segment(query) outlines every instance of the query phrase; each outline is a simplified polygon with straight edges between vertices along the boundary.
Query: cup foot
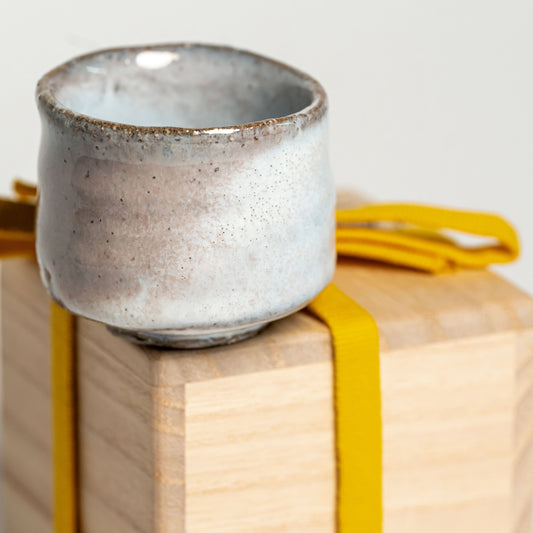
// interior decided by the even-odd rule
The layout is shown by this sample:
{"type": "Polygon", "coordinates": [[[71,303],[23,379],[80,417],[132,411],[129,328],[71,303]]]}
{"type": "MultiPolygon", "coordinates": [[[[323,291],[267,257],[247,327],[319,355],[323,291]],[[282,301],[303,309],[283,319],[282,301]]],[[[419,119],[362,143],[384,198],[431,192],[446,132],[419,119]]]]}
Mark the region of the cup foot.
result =
{"type": "Polygon", "coordinates": [[[127,329],[111,326],[107,326],[108,330],[115,335],[121,336],[137,344],[172,349],[192,349],[205,348],[235,343],[253,337],[268,325],[268,323],[250,325],[237,328],[200,333],[192,331],[166,330],[144,330],[140,331],[127,329]]]}

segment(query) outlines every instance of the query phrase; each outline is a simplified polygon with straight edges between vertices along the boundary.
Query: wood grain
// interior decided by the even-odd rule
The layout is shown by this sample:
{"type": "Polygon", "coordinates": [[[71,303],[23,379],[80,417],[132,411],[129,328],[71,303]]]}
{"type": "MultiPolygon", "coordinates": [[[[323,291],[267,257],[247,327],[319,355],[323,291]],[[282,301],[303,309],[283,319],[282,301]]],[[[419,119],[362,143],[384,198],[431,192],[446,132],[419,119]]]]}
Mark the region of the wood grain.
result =
{"type": "MultiPolygon", "coordinates": [[[[420,531],[464,531],[467,523],[477,530],[488,533],[504,531],[509,521],[513,467],[513,397],[514,375],[512,365],[516,339],[516,333],[503,333],[384,353],[382,358],[385,531],[392,533],[420,531]]],[[[333,531],[334,501],[334,451],[331,383],[332,364],[328,362],[271,371],[267,380],[261,372],[188,384],[186,419],[186,490],[187,532],[194,533],[231,531],[238,533],[250,531],[254,523],[261,525],[252,531],[271,532],[333,531]]]]}
{"type": "MultiPolygon", "coordinates": [[[[81,318],[79,332],[81,495],[83,532],[151,533],[334,532],[335,484],[331,347],[327,328],[303,311],[271,325],[262,335],[233,346],[185,352],[143,349],[111,335],[102,325],[81,318]]],[[[385,533],[449,532],[524,533],[531,527],[530,512],[533,483],[533,299],[489,271],[433,276],[349,260],[338,265],[336,283],[372,313],[380,328],[384,435],[384,483],[385,533]]],[[[6,533],[51,531],[51,494],[52,480],[48,329],[48,302],[34,263],[20,260],[5,262],[2,275],[4,428],[3,465],[4,522],[6,533]]]]}

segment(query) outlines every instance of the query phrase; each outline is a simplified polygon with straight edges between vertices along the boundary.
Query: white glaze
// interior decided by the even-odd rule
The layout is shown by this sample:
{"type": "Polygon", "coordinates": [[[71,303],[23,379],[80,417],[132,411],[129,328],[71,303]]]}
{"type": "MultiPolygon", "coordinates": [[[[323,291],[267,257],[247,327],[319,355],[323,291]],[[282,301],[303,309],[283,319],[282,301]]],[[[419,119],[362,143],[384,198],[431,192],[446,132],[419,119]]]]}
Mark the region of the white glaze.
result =
{"type": "MultiPolygon", "coordinates": [[[[74,313],[121,328],[146,331],[179,330],[192,337],[273,320],[306,304],[330,281],[334,268],[334,189],[329,170],[326,110],[307,112],[296,105],[317,106],[309,79],[267,60],[226,49],[177,45],[160,51],[188,60],[190,73],[184,86],[196,85],[195,95],[171,105],[168,98],[152,99],[154,89],[171,76],[175,88],[180,80],[175,71],[142,88],[122,83],[125,93],[107,91],[107,77],[112,77],[111,87],[124,78],[113,70],[129,58],[138,72],[139,51],[98,56],[45,79],[40,85],[38,95],[56,90],[56,107],[40,102],[43,130],[39,167],[40,199],[37,234],[37,251],[43,279],[53,297],[74,313]],[[190,127],[209,124],[209,129],[188,131],[133,128],[89,121],[63,112],[63,108],[92,115],[96,118],[137,122],[141,125],[190,127]],[[261,120],[274,110],[294,113],[286,119],[240,126],[238,119],[261,120]],[[226,67],[212,67],[224,81],[214,86],[212,77],[202,78],[209,62],[218,66],[225,59],[226,67]],[[252,79],[255,89],[245,105],[239,88],[252,79]],[[213,94],[222,99],[214,105],[207,105],[213,94]]],[[[158,72],[175,67],[176,59],[157,69],[147,68],[158,72]]],[[[165,54],[152,59],[164,63],[165,54]]],[[[164,85],[160,93],[169,94],[164,85]]]]}
{"type": "Polygon", "coordinates": [[[55,97],[66,107],[77,113],[88,115],[99,119],[140,126],[177,126],[187,128],[206,128],[238,125],[287,115],[300,110],[311,104],[313,97],[312,91],[290,70],[281,68],[276,64],[258,60],[255,56],[222,52],[202,47],[192,47],[181,50],[145,50],[134,53],[103,54],[74,64],[55,84],[55,97]]]}

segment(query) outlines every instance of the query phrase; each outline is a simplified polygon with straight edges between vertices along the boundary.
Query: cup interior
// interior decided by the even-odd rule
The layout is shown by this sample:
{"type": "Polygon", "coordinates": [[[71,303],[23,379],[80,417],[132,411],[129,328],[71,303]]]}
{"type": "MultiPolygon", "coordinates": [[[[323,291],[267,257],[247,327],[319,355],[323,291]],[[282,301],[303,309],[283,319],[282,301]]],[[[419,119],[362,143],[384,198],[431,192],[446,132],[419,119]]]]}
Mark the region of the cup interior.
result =
{"type": "Polygon", "coordinates": [[[106,121],[137,126],[191,128],[195,129],[224,127],[252,123],[294,114],[310,106],[317,98],[314,80],[287,66],[253,54],[227,48],[202,45],[175,45],[143,48],[121,49],[99,52],[78,58],[53,71],[48,77],[48,88],[52,96],[59,104],[75,113],[106,121]]]}

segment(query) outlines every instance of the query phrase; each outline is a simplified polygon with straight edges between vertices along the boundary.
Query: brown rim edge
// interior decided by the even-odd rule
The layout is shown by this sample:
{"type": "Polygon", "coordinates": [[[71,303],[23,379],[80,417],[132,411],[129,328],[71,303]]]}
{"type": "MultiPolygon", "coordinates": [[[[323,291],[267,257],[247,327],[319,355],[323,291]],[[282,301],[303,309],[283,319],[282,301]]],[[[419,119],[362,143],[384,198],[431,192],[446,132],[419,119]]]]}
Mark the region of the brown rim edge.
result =
{"type": "Polygon", "coordinates": [[[292,126],[309,124],[321,118],[327,112],[327,98],[325,90],[317,80],[305,73],[280,61],[246,50],[228,46],[191,42],[179,42],[129,46],[123,46],[96,50],[73,58],[61,64],[43,75],[37,83],[36,96],[39,105],[53,117],[63,116],[69,122],[76,123],[80,126],[93,126],[101,130],[111,129],[115,132],[122,132],[128,135],[150,135],[157,134],[165,136],[179,135],[184,136],[214,136],[218,137],[258,130],[271,126],[292,126]],[[50,83],[56,76],[65,72],[75,64],[97,56],[110,53],[127,52],[135,53],[151,50],[168,50],[178,48],[198,48],[229,53],[246,56],[269,63],[282,69],[290,72],[303,81],[311,90],[314,99],[309,105],[291,114],[248,123],[228,126],[201,128],[190,128],[159,126],[142,126],[99,119],[72,110],[64,106],[56,99],[50,87],[50,83]]]}

